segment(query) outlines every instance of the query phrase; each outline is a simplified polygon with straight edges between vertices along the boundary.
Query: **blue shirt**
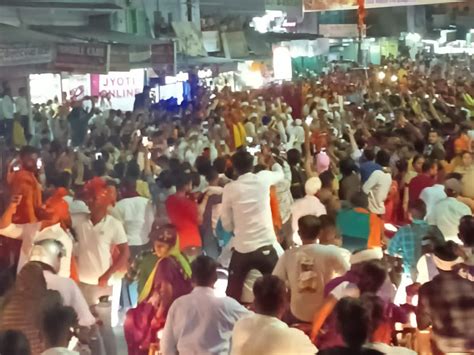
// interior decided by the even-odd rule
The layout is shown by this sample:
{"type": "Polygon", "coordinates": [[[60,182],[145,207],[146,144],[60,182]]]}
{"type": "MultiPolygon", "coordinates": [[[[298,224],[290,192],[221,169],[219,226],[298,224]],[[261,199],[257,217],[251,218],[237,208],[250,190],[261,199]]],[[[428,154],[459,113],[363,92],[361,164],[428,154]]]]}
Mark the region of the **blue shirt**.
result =
{"type": "Polygon", "coordinates": [[[361,181],[363,185],[368,179],[373,172],[378,170],[382,170],[382,167],[378,164],[372,161],[368,161],[362,164],[361,163],[360,168],[361,181]]]}

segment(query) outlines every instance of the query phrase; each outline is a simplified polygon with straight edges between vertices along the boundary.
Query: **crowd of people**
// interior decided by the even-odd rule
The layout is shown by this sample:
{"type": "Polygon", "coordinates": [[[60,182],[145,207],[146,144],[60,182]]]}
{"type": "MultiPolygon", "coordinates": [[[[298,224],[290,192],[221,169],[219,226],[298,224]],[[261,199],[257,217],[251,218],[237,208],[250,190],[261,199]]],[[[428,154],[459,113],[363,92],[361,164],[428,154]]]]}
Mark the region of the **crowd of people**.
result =
{"type": "Polygon", "coordinates": [[[457,59],[444,56],[431,59],[420,54],[415,59],[385,58],[381,66],[346,72],[336,66],[331,72],[312,79],[301,79],[246,92],[214,91],[195,86],[192,101],[178,105],[173,100],[152,104],[148,86],[136,98],[133,112],[112,109],[114,105],[90,96],[68,102],[67,97],[32,107],[32,128],[28,123],[28,108],[19,97],[15,101],[5,83],[2,104],[4,137],[0,138],[0,166],[5,201],[0,221],[2,277],[0,284],[0,354],[118,354],[114,327],[123,325],[129,355],[155,353],[170,354],[422,354],[474,353],[474,172],[473,153],[474,127],[474,87],[470,70],[457,59]],[[408,329],[417,341],[406,342],[408,329]]]}

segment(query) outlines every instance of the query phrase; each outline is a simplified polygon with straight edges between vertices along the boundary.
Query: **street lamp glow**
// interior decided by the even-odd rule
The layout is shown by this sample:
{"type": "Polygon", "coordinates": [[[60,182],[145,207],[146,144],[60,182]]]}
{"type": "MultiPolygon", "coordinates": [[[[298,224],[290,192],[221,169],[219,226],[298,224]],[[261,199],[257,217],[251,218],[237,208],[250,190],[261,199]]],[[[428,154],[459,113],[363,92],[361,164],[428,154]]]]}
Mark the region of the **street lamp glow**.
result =
{"type": "Polygon", "coordinates": [[[382,71],[378,73],[378,79],[380,80],[384,80],[386,76],[385,72],[382,71]]]}

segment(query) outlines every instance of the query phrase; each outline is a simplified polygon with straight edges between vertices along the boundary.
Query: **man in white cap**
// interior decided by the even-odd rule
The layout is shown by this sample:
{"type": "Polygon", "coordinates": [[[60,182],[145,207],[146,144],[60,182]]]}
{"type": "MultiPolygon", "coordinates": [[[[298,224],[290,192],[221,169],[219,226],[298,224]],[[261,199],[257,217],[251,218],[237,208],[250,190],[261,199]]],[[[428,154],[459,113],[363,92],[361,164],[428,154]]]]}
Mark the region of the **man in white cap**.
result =
{"type": "Polygon", "coordinates": [[[322,185],[321,180],[317,177],[312,177],[306,181],[305,186],[305,190],[306,196],[300,199],[296,200],[293,204],[291,208],[292,220],[293,240],[296,244],[301,245],[301,240],[298,233],[298,222],[301,217],[308,215],[312,215],[318,217],[327,213],[325,206],[321,202],[316,195],[320,190],[322,185]]]}
{"type": "Polygon", "coordinates": [[[418,328],[423,331],[432,325],[432,339],[438,352],[472,354],[474,350],[474,283],[458,274],[456,266],[464,261],[458,256],[457,245],[453,241],[449,241],[444,244],[436,247],[434,251],[434,261],[440,274],[432,280],[420,287],[418,307],[416,312],[418,328]]]}

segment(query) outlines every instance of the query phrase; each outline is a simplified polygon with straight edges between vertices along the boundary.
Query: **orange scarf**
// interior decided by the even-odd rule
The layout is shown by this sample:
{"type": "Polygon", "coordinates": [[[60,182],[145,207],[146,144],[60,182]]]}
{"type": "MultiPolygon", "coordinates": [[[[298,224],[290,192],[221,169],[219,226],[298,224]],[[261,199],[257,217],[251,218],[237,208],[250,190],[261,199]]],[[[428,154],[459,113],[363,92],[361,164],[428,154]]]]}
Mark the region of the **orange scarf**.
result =
{"type": "Polygon", "coordinates": [[[367,245],[368,250],[369,249],[383,246],[382,245],[382,235],[384,227],[384,224],[381,218],[374,214],[363,208],[355,208],[354,210],[359,213],[369,214],[369,233],[367,245]]]}
{"type": "Polygon", "coordinates": [[[33,173],[26,170],[21,170],[16,172],[11,176],[10,185],[12,195],[21,195],[22,199],[13,218],[13,223],[19,224],[34,223],[38,221],[36,214],[36,210],[42,205],[42,193],[41,186],[36,177],[33,173]]]}

